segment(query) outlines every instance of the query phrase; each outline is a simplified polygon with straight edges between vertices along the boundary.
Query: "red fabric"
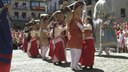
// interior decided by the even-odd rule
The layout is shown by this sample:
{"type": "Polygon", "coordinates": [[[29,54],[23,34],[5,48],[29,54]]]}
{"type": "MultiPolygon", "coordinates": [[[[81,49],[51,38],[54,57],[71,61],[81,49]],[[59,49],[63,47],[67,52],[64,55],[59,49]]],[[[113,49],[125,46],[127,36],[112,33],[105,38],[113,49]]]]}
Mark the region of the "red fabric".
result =
{"type": "Polygon", "coordinates": [[[61,41],[55,44],[55,49],[54,51],[54,47],[51,40],[50,43],[50,49],[49,56],[51,56],[53,60],[54,54],[56,56],[59,61],[65,61],[66,60],[65,51],[64,43],[61,41]]]}
{"type": "Polygon", "coordinates": [[[26,38],[24,38],[23,49],[24,52],[27,52],[27,49],[28,43],[26,38]]]}
{"type": "Polygon", "coordinates": [[[70,25],[68,32],[69,31],[70,40],[69,38],[67,44],[68,48],[82,48],[82,33],[80,29],[77,25],[77,24],[76,20],[72,20],[71,24],[70,25]]]}
{"type": "Polygon", "coordinates": [[[0,72],[10,72],[10,64],[5,64],[7,63],[0,62],[0,72]]]}
{"type": "Polygon", "coordinates": [[[54,55],[56,55],[56,57],[57,57],[59,61],[65,61],[66,59],[65,54],[65,50],[64,52],[65,48],[62,46],[64,46],[61,40],[60,42],[56,43],[55,46],[54,55]]]}
{"type": "Polygon", "coordinates": [[[31,57],[37,57],[35,56],[39,55],[38,47],[37,42],[37,40],[33,40],[31,43],[31,46],[29,51],[31,55],[31,57]]]}
{"type": "Polygon", "coordinates": [[[82,52],[80,60],[81,65],[88,66],[93,66],[94,62],[94,54],[95,50],[94,45],[94,39],[86,39],[83,44],[82,52]]]}
{"type": "Polygon", "coordinates": [[[4,54],[0,53],[0,58],[2,58],[11,59],[12,57],[12,55],[8,54],[4,54]]]}
{"type": "Polygon", "coordinates": [[[120,31],[118,31],[116,32],[117,38],[119,38],[120,31]]]}

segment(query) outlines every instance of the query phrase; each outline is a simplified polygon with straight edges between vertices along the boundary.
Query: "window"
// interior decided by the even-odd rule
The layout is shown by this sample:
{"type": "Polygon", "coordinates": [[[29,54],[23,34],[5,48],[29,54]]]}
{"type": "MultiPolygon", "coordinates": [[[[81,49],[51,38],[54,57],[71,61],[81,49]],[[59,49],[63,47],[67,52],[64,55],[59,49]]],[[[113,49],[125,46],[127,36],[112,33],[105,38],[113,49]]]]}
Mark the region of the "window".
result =
{"type": "Polygon", "coordinates": [[[15,7],[17,8],[19,4],[19,2],[15,2],[15,7]]]}
{"type": "Polygon", "coordinates": [[[22,3],[23,6],[26,6],[26,3],[22,3]]]}
{"type": "Polygon", "coordinates": [[[26,3],[22,3],[22,7],[25,8],[26,8],[26,3]]]}
{"type": "Polygon", "coordinates": [[[40,7],[44,7],[44,3],[40,3],[40,7]]]}
{"type": "Polygon", "coordinates": [[[125,18],[126,16],[126,9],[122,8],[121,9],[121,17],[125,18]]]}
{"type": "Polygon", "coordinates": [[[26,12],[22,12],[22,18],[26,18],[26,12]]]}
{"type": "Polygon", "coordinates": [[[39,2],[32,2],[31,5],[33,7],[39,7],[39,2]]]}
{"type": "Polygon", "coordinates": [[[3,4],[7,3],[11,3],[11,0],[2,0],[3,4]]]}
{"type": "Polygon", "coordinates": [[[40,3],[40,10],[41,10],[45,11],[45,7],[44,3],[40,3]]]}
{"type": "Polygon", "coordinates": [[[19,13],[18,12],[14,12],[14,15],[17,19],[19,17],[19,13]]]}
{"type": "Polygon", "coordinates": [[[45,6],[44,2],[31,2],[31,9],[34,10],[40,10],[45,11],[45,6]]]}

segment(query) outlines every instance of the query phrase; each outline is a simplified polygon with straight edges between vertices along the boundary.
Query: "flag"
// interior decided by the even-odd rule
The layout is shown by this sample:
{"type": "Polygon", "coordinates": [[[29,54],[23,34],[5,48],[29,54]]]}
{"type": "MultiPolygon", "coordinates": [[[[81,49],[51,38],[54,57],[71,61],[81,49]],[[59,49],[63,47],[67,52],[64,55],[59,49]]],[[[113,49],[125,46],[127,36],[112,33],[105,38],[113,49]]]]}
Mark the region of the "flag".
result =
{"type": "MultiPolygon", "coordinates": [[[[5,9],[1,12],[0,17],[0,72],[10,72],[11,61],[12,57],[12,39],[10,30],[9,23],[7,17],[7,9],[5,9]]],[[[1,1],[3,0],[0,0],[0,7],[1,9],[4,5],[5,4],[1,1]]]]}

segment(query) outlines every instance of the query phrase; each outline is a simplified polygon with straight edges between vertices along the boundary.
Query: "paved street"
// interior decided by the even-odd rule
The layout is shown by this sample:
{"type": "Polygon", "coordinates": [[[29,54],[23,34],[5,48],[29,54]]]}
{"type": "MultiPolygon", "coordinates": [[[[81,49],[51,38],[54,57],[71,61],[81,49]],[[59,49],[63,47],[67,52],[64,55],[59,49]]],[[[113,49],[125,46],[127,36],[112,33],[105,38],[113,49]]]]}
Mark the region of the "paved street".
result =
{"type": "MultiPolygon", "coordinates": [[[[40,58],[29,58],[26,53],[24,53],[20,50],[14,50],[13,53],[13,57],[12,61],[11,72],[75,72],[69,67],[70,65],[70,53],[68,49],[67,52],[67,56],[69,64],[68,62],[67,64],[60,66],[56,66],[52,64],[50,60],[46,61],[44,61],[40,58]]],[[[105,54],[104,52],[102,56],[98,57],[100,56],[97,56],[97,51],[95,54],[95,60],[94,69],[90,70],[89,69],[82,71],[77,71],[80,72],[128,72],[128,53],[111,53],[111,56],[110,57],[103,55],[105,54]]]]}

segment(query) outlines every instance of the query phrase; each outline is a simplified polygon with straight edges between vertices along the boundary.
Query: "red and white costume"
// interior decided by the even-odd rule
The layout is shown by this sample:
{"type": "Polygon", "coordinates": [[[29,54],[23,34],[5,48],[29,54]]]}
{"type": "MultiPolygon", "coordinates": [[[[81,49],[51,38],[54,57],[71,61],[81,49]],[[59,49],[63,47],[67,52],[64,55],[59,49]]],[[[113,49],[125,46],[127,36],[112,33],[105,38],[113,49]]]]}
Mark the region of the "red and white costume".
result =
{"type": "Polygon", "coordinates": [[[124,32],[121,30],[120,29],[118,36],[118,40],[117,38],[118,44],[119,52],[122,51],[123,51],[124,45],[125,44],[124,41],[124,32]]]}
{"type": "MultiPolygon", "coordinates": [[[[63,29],[60,27],[56,27],[55,30],[54,38],[50,40],[50,51],[49,55],[52,57],[52,61],[55,62],[62,61],[66,61],[66,54],[64,41],[61,36],[61,32],[65,29],[63,29]]],[[[53,33],[53,31],[50,32],[53,33]]]]}
{"type": "Polygon", "coordinates": [[[25,52],[27,52],[27,48],[28,44],[27,39],[27,33],[24,33],[23,40],[23,49],[21,49],[25,52]]]}
{"type": "Polygon", "coordinates": [[[80,61],[81,65],[88,66],[93,66],[94,62],[94,54],[95,50],[94,43],[94,39],[93,35],[92,28],[91,24],[84,24],[84,35],[85,37],[84,38],[82,52],[80,61]]]}
{"type": "Polygon", "coordinates": [[[39,48],[38,43],[38,31],[32,30],[31,32],[30,30],[31,39],[29,44],[28,42],[28,47],[27,52],[28,56],[32,57],[36,57],[39,56],[39,53],[38,46],[39,48]]]}

